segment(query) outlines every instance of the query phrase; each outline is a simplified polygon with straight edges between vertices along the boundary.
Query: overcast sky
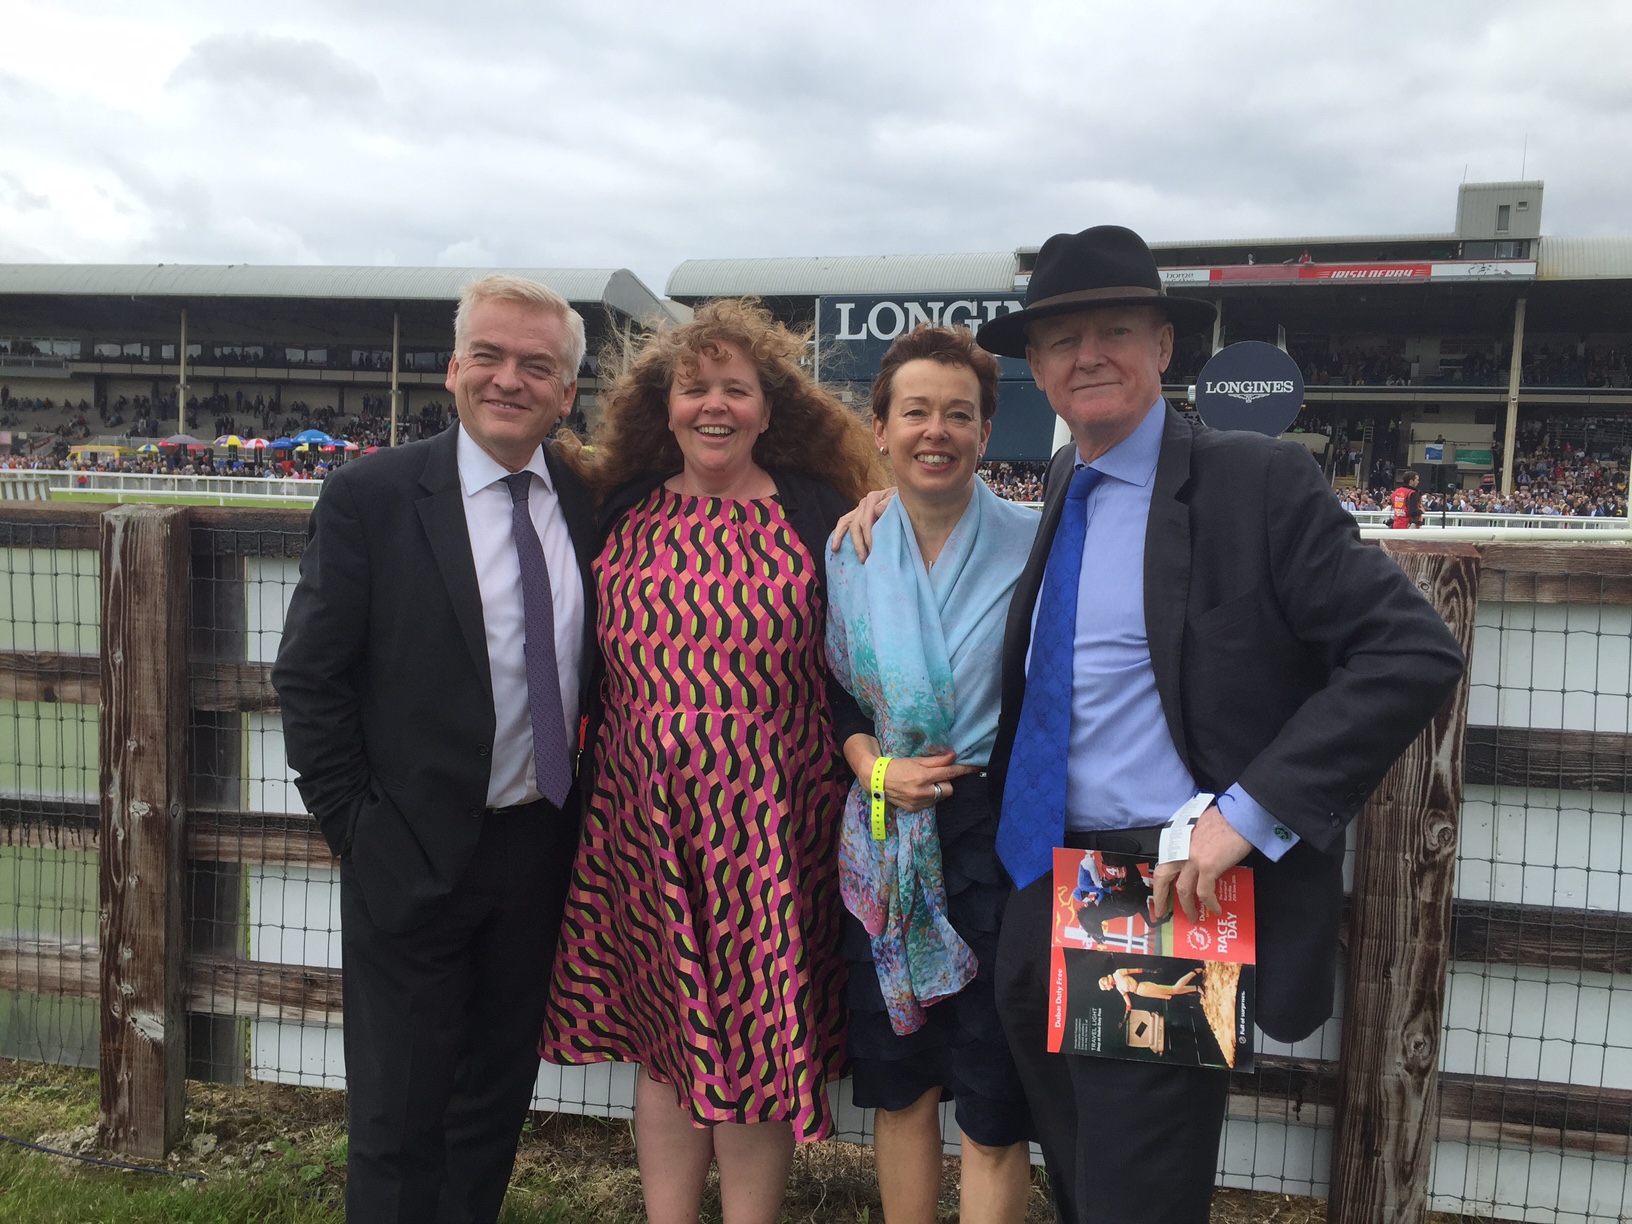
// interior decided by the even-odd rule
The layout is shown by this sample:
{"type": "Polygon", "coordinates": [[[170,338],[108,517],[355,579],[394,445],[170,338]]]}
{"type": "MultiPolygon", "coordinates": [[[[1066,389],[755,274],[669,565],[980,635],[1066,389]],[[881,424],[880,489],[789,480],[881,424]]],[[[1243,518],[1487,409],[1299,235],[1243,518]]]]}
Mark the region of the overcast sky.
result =
{"type": "Polygon", "coordinates": [[[998,251],[1102,222],[1130,224],[1152,240],[1450,230],[1459,181],[1545,178],[1545,234],[1632,233],[1632,5],[1622,0],[1223,3],[822,0],[813,3],[291,0],[273,4],[0,0],[0,261],[628,266],[659,292],[676,263],[690,257],[998,251]]]}

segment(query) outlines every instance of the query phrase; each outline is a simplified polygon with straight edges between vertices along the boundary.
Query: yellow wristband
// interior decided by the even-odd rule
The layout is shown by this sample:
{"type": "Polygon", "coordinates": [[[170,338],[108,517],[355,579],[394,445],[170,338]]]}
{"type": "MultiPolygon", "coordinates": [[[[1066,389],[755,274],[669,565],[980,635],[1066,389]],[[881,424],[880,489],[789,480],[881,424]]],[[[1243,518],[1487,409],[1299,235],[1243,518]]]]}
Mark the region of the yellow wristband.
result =
{"type": "Polygon", "coordinates": [[[871,773],[870,783],[871,805],[871,834],[876,841],[883,841],[886,837],[885,776],[888,766],[894,758],[890,756],[885,755],[877,758],[871,773]]]}

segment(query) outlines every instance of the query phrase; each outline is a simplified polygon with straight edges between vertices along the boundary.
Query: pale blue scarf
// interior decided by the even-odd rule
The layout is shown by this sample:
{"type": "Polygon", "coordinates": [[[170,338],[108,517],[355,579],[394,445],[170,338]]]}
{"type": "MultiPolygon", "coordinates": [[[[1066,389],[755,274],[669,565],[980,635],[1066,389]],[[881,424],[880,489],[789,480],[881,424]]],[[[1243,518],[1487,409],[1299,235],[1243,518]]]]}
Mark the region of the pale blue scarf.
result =
{"type": "MultiPolygon", "coordinates": [[[[1000,655],[1008,605],[1035,534],[1038,515],[999,498],[977,478],[971,500],[930,570],[925,568],[910,521],[898,497],[874,526],[872,553],[863,565],[848,542],[828,563],[828,659],[833,673],[872,719],[885,755],[919,756],[952,750],[960,764],[986,765],[995,736],[1000,696],[1000,655]]],[[[889,811],[885,840],[871,837],[869,793],[859,780],[849,791],[841,834],[841,891],[846,907],[868,929],[880,985],[895,1032],[905,1034],[922,1027],[925,1007],[960,991],[977,973],[976,957],[947,919],[945,885],[933,807],[917,812],[889,811]]],[[[984,785],[972,777],[964,785],[984,785]]]]}

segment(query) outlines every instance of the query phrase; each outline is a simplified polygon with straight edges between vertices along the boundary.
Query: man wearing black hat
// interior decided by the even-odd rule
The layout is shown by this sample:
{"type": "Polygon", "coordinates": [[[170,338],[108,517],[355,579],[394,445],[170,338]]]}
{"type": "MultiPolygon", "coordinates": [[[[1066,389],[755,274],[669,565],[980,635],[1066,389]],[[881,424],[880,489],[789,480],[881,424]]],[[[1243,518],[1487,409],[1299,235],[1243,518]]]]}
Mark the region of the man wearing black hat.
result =
{"type": "Polygon", "coordinates": [[[1165,295],[1153,256],[1136,233],[1114,226],[1052,237],[1040,250],[1022,310],[983,325],[977,340],[991,352],[1024,358],[1073,438],[1052,460],[1039,533],[1012,602],[1004,646],[1002,715],[989,773],[1002,813],[997,849],[1015,884],[1004,919],[996,967],[998,1004],[1031,1102],[1061,1221],[1199,1224],[1207,1220],[1228,1088],[1227,1071],[1046,1053],[1051,847],[1065,845],[1155,855],[1160,827],[1197,792],[1215,795],[1195,829],[1187,858],[1158,869],[1156,907],[1217,908],[1214,881],[1243,860],[1256,871],[1259,1027],[1288,1043],[1311,1034],[1331,1015],[1345,828],[1392,762],[1436,712],[1461,675],[1462,658],[1454,638],[1392,560],[1365,544],[1303,447],[1255,434],[1209,430],[1165,404],[1160,387],[1176,335],[1212,325],[1210,303],[1165,295]]]}

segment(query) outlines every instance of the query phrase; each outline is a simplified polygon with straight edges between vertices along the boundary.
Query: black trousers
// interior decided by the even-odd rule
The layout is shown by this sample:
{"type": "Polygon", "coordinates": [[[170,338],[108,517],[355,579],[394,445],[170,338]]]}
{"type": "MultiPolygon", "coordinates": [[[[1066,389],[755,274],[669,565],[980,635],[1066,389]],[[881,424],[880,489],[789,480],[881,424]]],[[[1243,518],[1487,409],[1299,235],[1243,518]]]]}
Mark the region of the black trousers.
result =
{"type": "Polygon", "coordinates": [[[349,1224],[492,1224],[502,1204],[539,1065],[537,1049],[564,899],[578,837],[578,821],[543,801],[488,814],[466,875],[418,928],[396,935],[376,928],[349,863],[341,863],[342,952],[349,1123],[346,1211],[349,1224]]]}
{"type": "MultiPolygon", "coordinates": [[[[1228,1072],[1049,1052],[1046,1039],[1050,965],[1051,876],[1047,875],[1009,897],[998,944],[996,974],[997,1007],[1031,1108],[1061,1224],[1207,1224],[1229,1083],[1228,1072]]],[[[1136,832],[1067,837],[1072,846],[1154,855],[1154,842],[1136,832]]]]}

